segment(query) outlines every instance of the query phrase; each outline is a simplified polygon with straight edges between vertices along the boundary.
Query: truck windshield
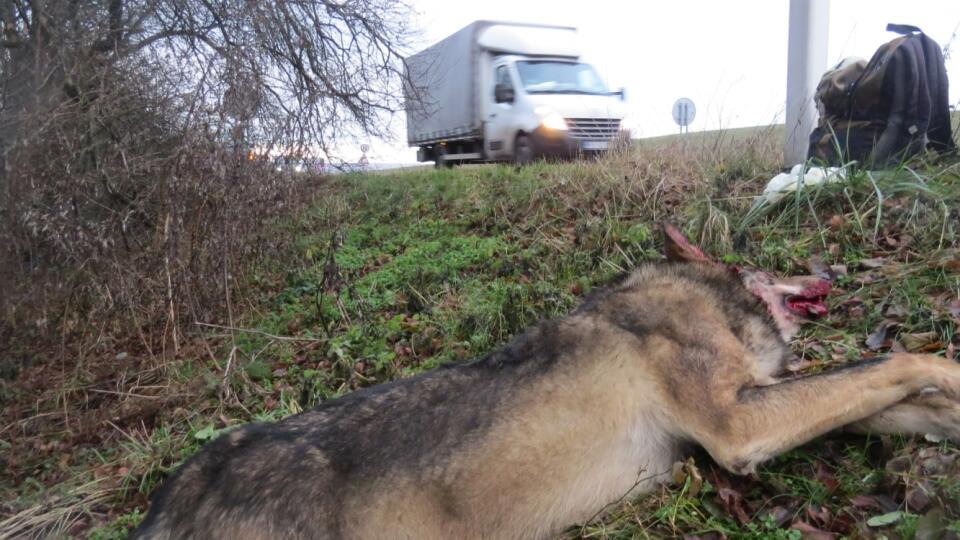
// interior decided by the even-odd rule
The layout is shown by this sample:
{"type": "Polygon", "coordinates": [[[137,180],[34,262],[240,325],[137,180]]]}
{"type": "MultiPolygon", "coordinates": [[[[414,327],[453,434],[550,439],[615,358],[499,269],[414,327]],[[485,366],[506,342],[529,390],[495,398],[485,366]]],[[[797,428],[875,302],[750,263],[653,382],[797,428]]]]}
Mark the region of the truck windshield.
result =
{"type": "Polygon", "coordinates": [[[553,61],[518,61],[517,68],[522,84],[526,92],[532,94],[561,93],[584,94],[609,94],[608,89],[590,64],[553,61]]]}

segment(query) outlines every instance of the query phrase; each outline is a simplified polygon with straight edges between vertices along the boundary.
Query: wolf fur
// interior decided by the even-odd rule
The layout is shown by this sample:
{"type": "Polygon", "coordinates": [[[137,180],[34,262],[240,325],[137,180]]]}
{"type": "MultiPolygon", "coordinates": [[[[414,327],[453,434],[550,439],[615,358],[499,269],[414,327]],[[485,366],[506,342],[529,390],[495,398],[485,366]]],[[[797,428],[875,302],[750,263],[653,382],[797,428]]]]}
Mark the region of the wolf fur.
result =
{"type": "Polygon", "coordinates": [[[746,474],[767,459],[844,425],[857,431],[930,432],[960,440],[960,365],[937,356],[896,354],[811,376],[781,380],[791,355],[783,337],[796,329],[775,316],[777,309],[745,277],[708,263],[643,264],[620,282],[593,294],[569,316],[538,324],[502,348],[478,360],[443,367],[412,377],[359,390],[277,423],[245,425],[210,442],[162,485],[134,538],[166,539],[379,538],[546,538],[594,516],[612,502],[650,490],[693,445],[701,445],[723,468],[746,474]]]}

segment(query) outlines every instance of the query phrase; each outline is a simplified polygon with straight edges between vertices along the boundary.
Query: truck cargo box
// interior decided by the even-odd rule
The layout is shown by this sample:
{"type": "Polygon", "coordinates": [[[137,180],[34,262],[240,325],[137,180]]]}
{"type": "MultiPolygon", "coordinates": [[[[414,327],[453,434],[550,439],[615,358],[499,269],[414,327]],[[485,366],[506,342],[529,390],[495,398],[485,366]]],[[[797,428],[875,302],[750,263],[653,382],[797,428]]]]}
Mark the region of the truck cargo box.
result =
{"type": "Polygon", "coordinates": [[[488,21],[476,21],[434,45],[406,59],[407,80],[404,88],[407,119],[407,141],[412,146],[444,140],[482,136],[481,93],[483,54],[489,52],[496,54],[530,54],[574,58],[579,56],[576,46],[576,29],[567,27],[488,21]]]}

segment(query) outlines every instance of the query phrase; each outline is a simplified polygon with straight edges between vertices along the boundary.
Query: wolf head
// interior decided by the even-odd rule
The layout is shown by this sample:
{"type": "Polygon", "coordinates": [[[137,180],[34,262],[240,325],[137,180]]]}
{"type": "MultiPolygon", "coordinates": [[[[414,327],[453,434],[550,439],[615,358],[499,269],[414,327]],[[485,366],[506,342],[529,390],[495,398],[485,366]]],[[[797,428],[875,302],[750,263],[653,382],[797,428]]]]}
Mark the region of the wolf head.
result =
{"type": "MultiPolygon", "coordinates": [[[[775,321],[783,339],[788,340],[796,334],[802,324],[827,313],[827,308],[824,301],[831,290],[831,282],[814,276],[795,276],[787,278],[781,278],[757,269],[739,266],[728,266],[729,270],[737,274],[746,288],[764,302],[775,321]]],[[[668,223],[664,223],[662,228],[664,240],[664,253],[669,261],[721,266],[721,264],[707,256],[701,249],[694,245],[676,228],[668,223]]]]}

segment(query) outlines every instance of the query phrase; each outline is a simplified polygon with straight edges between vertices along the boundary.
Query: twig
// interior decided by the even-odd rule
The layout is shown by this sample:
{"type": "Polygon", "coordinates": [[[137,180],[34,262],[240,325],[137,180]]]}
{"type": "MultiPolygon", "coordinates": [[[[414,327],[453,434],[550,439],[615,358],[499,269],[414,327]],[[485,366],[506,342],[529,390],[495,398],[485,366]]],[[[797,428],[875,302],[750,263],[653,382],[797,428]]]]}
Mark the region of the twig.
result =
{"type": "Polygon", "coordinates": [[[870,171],[866,171],[866,175],[873,187],[875,191],[878,201],[876,208],[877,209],[877,213],[873,235],[873,241],[876,242],[879,232],[882,215],[882,208],[884,200],[883,194],[870,171]]]}
{"type": "Polygon", "coordinates": [[[151,400],[162,399],[166,399],[172,397],[177,397],[188,396],[191,394],[175,394],[153,395],[140,394],[129,392],[122,392],[99,389],[90,389],[90,392],[134,398],[151,399],[151,400]]]}
{"type": "Polygon", "coordinates": [[[170,235],[170,227],[171,217],[168,212],[164,224],[164,269],[166,277],[169,322],[172,330],[172,336],[175,354],[179,352],[178,326],[173,291],[172,279],[170,269],[169,247],[170,235]]]}
{"type": "Polygon", "coordinates": [[[231,393],[229,381],[230,371],[233,365],[233,361],[239,348],[234,345],[231,349],[224,369],[221,384],[221,399],[224,400],[229,399],[231,393]]]}
{"type": "Polygon", "coordinates": [[[325,339],[304,337],[286,336],[280,336],[254,329],[248,329],[200,322],[196,322],[195,325],[225,330],[260,335],[276,340],[282,341],[321,342],[325,341],[325,339]]]}
{"type": "Polygon", "coordinates": [[[587,520],[586,520],[581,528],[581,530],[610,508],[619,504],[625,500],[635,488],[643,482],[669,473],[671,469],[658,473],[646,476],[642,476],[646,469],[642,467],[638,469],[637,478],[633,485],[616,500],[602,507],[587,520]]]}

